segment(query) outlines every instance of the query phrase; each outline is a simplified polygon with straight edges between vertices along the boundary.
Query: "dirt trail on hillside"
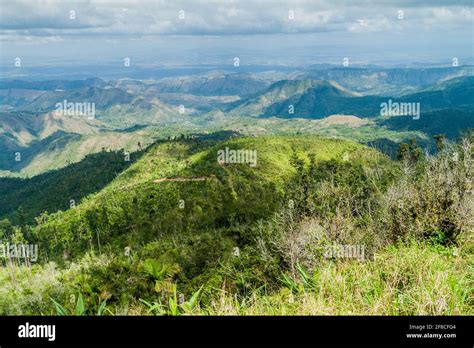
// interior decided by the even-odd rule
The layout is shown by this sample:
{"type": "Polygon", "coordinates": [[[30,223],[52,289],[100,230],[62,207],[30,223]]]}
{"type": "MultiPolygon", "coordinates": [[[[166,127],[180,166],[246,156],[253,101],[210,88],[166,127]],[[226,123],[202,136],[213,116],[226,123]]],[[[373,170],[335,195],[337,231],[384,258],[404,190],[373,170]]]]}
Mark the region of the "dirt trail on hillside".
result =
{"type": "Polygon", "coordinates": [[[169,178],[161,178],[153,181],[154,183],[169,182],[189,182],[200,181],[213,180],[217,180],[217,178],[213,175],[211,176],[205,176],[190,178],[183,177],[169,178]]]}

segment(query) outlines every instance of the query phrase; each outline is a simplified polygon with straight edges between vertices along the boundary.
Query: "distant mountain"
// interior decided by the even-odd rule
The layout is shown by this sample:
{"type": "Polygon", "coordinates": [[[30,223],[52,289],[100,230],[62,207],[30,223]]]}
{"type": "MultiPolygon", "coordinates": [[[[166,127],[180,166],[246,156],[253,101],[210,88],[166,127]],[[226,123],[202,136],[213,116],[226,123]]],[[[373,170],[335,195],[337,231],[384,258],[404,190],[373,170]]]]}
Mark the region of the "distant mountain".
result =
{"type": "Polygon", "coordinates": [[[379,107],[377,103],[379,97],[361,97],[357,94],[349,91],[334,82],[311,80],[283,80],[273,84],[265,91],[235,104],[235,107],[228,113],[235,116],[262,117],[303,118],[319,119],[334,114],[350,114],[362,116],[368,116],[378,111],[379,107]]]}
{"type": "Polygon", "coordinates": [[[151,86],[147,89],[147,93],[182,93],[206,96],[219,96],[230,95],[247,96],[256,93],[265,89],[269,85],[266,81],[256,78],[252,74],[242,73],[237,73],[233,74],[221,74],[206,76],[198,76],[166,78],[151,86]]]}
{"type": "MultiPolygon", "coordinates": [[[[429,136],[436,133],[445,133],[450,137],[456,137],[463,129],[472,128],[472,110],[474,106],[474,76],[460,76],[421,88],[415,93],[398,96],[361,95],[346,88],[334,81],[308,80],[281,80],[269,85],[272,78],[257,78],[249,74],[227,74],[218,73],[205,77],[199,76],[153,81],[120,80],[107,82],[99,80],[27,82],[14,80],[0,80],[0,100],[4,109],[0,111],[0,170],[30,175],[78,161],[88,154],[107,149],[135,149],[138,142],[149,142],[152,132],[157,137],[192,132],[198,130],[238,130],[247,128],[245,118],[269,118],[318,120],[337,114],[339,120],[349,115],[353,121],[368,117],[358,123],[396,132],[421,132],[429,136]],[[381,117],[381,104],[390,102],[395,103],[420,103],[420,119],[415,122],[412,116],[381,117]],[[64,101],[82,103],[87,102],[95,104],[95,117],[90,119],[85,115],[68,116],[55,113],[56,104],[64,101]],[[22,161],[16,161],[14,156],[17,151],[21,153],[22,161]],[[207,93],[218,93],[218,95],[204,95],[207,93]]],[[[307,129],[338,128],[350,127],[350,122],[331,125],[332,120],[324,123],[308,125],[307,129]]],[[[299,125],[289,124],[284,128],[290,131],[297,129],[299,125]]],[[[266,127],[273,129],[268,123],[264,128],[256,128],[257,133],[266,127]]],[[[444,75],[451,70],[447,68],[444,75]]]]}
{"type": "Polygon", "coordinates": [[[47,91],[35,99],[19,108],[20,110],[37,112],[42,111],[55,110],[57,103],[63,103],[64,100],[70,102],[85,103],[83,102],[95,103],[95,109],[104,109],[117,104],[129,104],[137,97],[118,88],[109,88],[107,89],[87,86],[81,88],[66,90],[61,90],[47,91]]]}
{"type": "Polygon", "coordinates": [[[1,175],[10,175],[14,173],[33,175],[54,168],[60,168],[82,159],[86,155],[100,151],[104,148],[115,150],[123,148],[130,150],[136,149],[139,142],[143,144],[150,142],[150,131],[140,130],[140,126],[145,125],[182,123],[186,116],[180,114],[177,107],[170,106],[155,97],[146,97],[129,93],[123,89],[117,88],[100,79],[92,79],[76,81],[23,81],[2,79],[0,83],[0,99],[2,107],[0,112],[0,167],[1,175]],[[56,112],[60,103],[64,108],[64,103],[88,103],[95,113],[91,115],[80,110],[71,113],[63,112],[56,112]]]}
{"type": "Polygon", "coordinates": [[[15,142],[21,145],[26,145],[34,140],[40,140],[49,136],[58,131],[62,131],[67,133],[86,134],[95,134],[103,130],[110,129],[104,123],[97,120],[79,116],[66,116],[52,111],[47,113],[27,112],[8,112],[0,113],[0,134],[9,137],[15,142]]]}
{"type": "Polygon", "coordinates": [[[378,67],[368,68],[359,68],[343,67],[322,69],[318,68],[309,68],[304,71],[296,73],[292,78],[299,79],[333,80],[351,90],[368,95],[382,95],[399,96],[404,94],[413,93],[430,85],[461,76],[470,76],[474,75],[474,66],[460,66],[458,67],[428,68],[402,68],[386,69],[378,67]]]}
{"type": "Polygon", "coordinates": [[[66,147],[69,143],[78,141],[82,135],[95,135],[102,131],[107,129],[102,123],[96,120],[89,120],[78,117],[57,115],[53,112],[45,113],[17,112],[10,112],[6,113],[0,113],[0,147],[2,150],[0,154],[0,170],[12,170],[17,171],[29,165],[34,157],[42,153],[55,153],[58,149],[66,147]],[[20,157],[16,158],[16,153],[20,153],[20,157]]]}
{"type": "Polygon", "coordinates": [[[445,81],[431,86],[423,90],[423,91],[403,96],[397,99],[398,101],[405,102],[419,102],[422,109],[429,110],[451,108],[474,108],[474,76],[466,76],[445,81]]]}
{"type": "Polygon", "coordinates": [[[99,78],[88,78],[90,79],[78,80],[57,80],[35,81],[18,80],[10,79],[0,79],[0,90],[11,89],[18,89],[37,90],[44,91],[67,90],[82,88],[87,87],[95,87],[104,88],[109,84],[103,80],[99,78]]]}
{"type": "Polygon", "coordinates": [[[22,89],[13,88],[9,89],[0,89],[0,111],[8,111],[13,110],[22,106],[28,103],[37,98],[45,92],[41,90],[27,89],[22,89]]]}
{"type": "Polygon", "coordinates": [[[32,81],[5,79],[0,79],[0,111],[20,110],[37,112],[36,111],[53,109],[57,99],[61,101],[68,97],[73,98],[77,97],[82,98],[90,97],[85,91],[89,90],[90,95],[92,88],[101,89],[105,90],[111,87],[104,81],[98,78],[90,78],[92,79],[70,81],[66,80],[32,81]]]}
{"type": "MultiPolygon", "coordinates": [[[[36,167],[38,164],[47,169],[55,168],[57,166],[61,166],[62,162],[58,155],[66,148],[73,146],[79,142],[82,136],[78,134],[68,133],[59,131],[47,137],[42,139],[35,139],[24,146],[20,145],[8,134],[0,134],[0,147],[2,150],[0,153],[0,171],[5,171],[18,172],[23,171],[30,166],[36,167]]],[[[27,172],[34,174],[38,172],[35,170],[27,172]]]]}
{"type": "Polygon", "coordinates": [[[422,92],[396,97],[365,96],[349,91],[333,81],[299,80],[285,80],[274,83],[265,91],[241,101],[231,104],[230,115],[236,116],[261,117],[302,118],[319,119],[335,114],[354,115],[364,117],[375,117],[380,116],[381,104],[390,102],[397,103],[420,103],[420,113],[439,109],[452,108],[474,108],[474,77],[464,77],[438,85],[422,92]]]}
{"type": "Polygon", "coordinates": [[[187,115],[198,115],[210,111],[215,108],[225,108],[227,104],[256,93],[265,89],[275,80],[275,74],[269,73],[262,75],[255,75],[247,73],[236,73],[214,72],[208,75],[186,76],[165,78],[157,81],[142,81],[127,79],[118,80],[114,82],[114,86],[134,95],[148,99],[152,99],[156,98],[168,105],[172,105],[177,109],[184,105],[187,115]]]}
{"type": "MultiPolygon", "coordinates": [[[[305,95],[315,94],[314,91],[319,91],[323,94],[327,94],[336,97],[351,96],[354,95],[328,82],[311,80],[283,80],[275,83],[270,86],[264,91],[239,102],[229,105],[234,107],[229,114],[236,115],[254,117],[264,117],[271,113],[274,115],[284,115],[282,108],[286,103],[286,114],[291,115],[288,110],[289,106],[294,104],[289,103],[295,98],[299,98],[305,95]],[[280,109],[277,113],[276,109],[280,109]]],[[[309,106],[305,108],[309,111],[309,106]]],[[[291,118],[290,115],[285,117],[291,118]]]]}
{"type": "Polygon", "coordinates": [[[88,154],[100,151],[104,148],[115,150],[123,148],[136,149],[138,141],[143,144],[151,142],[148,133],[139,129],[121,132],[114,130],[103,122],[96,119],[89,120],[87,117],[58,115],[54,112],[39,113],[25,112],[2,112],[0,116],[0,164],[0,170],[32,175],[37,174],[50,169],[63,167],[68,164],[78,161],[88,154]]]}
{"type": "Polygon", "coordinates": [[[441,81],[437,83],[428,86],[420,90],[419,92],[426,92],[444,90],[452,90],[457,88],[458,91],[464,87],[472,83],[474,79],[474,76],[459,76],[461,77],[457,77],[450,79],[441,81]]]}
{"type": "MultiPolygon", "coordinates": [[[[99,79],[92,79],[77,82],[73,81],[67,81],[67,89],[45,89],[54,86],[63,85],[61,81],[55,85],[49,80],[44,87],[38,82],[25,82],[23,87],[34,88],[44,88],[44,90],[24,89],[0,89],[0,101],[3,101],[3,111],[15,111],[41,113],[47,113],[57,109],[59,104],[72,103],[87,103],[94,108],[95,113],[94,117],[116,128],[127,128],[139,124],[153,124],[167,122],[177,122],[180,118],[179,109],[168,105],[154,96],[147,97],[130,93],[120,88],[113,87],[109,85],[103,87],[91,86],[91,85],[102,85],[106,83],[99,79]]],[[[23,86],[19,81],[15,81],[13,85],[23,86]]],[[[84,115],[85,119],[90,115],[84,115]]]]}

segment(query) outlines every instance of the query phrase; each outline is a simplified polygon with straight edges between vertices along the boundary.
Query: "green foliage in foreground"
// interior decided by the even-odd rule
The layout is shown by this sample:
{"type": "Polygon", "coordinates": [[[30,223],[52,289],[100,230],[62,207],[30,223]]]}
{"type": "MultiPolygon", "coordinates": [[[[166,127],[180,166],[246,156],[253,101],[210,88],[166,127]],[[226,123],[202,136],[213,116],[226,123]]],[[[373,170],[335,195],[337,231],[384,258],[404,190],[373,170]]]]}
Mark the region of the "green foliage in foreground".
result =
{"type": "Polygon", "coordinates": [[[354,143],[305,137],[264,137],[205,144],[192,141],[162,143],[153,148],[99,193],[88,198],[75,209],[40,217],[39,225],[28,231],[28,241],[39,243],[43,252],[41,264],[29,266],[10,260],[0,272],[0,314],[55,314],[59,313],[114,314],[377,314],[473,314],[472,247],[469,241],[473,232],[472,168],[471,145],[467,142],[446,148],[437,157],[415,158],[397,164],[374,151],[354,143]],[[219,166],[216,152],[227,146],[233,148],[257,149],[259,165],[254,169],[245,164],[219,166]],[[360,258],[327,256],[327,248],[332,245],[363,245],[365,253],[360,258]],[[160,178],[188,178],[207,176],[210,180],[195,182],[153,182],[160,178]],[[78,311],[77,293],[82,299],[78,311]]]}
{"type": "Polygon", "coordinates": [[[286,286],[273,294],[268,294],[263,291],[258,291],[245,299],[241,299],[226,293],[206,307],[200,313],[224,315],[388,315],[445,315],[474,314],[474,307],[472,281],[472,257],[457,255],[458,250],[453,248],[435,248],[414,242],[404,245],[400,244],[389,247],[375,255],[375,259],[367,262],[350,261],[346,262],[325,262],[310,275],[301,276],[294,282],[295,286],[286,286]]]}
{"type": "MultiPolygon", "coordinates": [[[[353,261],[326,261],[309,275],[305,285],[303,278],[295,278],[294,289],[283,283],[275,292],[261,286],[244,296],[239,296],[224,287],[208,285],[180,301],[179,286],[173,285],[169,297],[161,297],[155,292],[143,293],[132,299],[129,293],[124,292],[116,294],[122,301],[102,302],[91,293],[85,294],[84,303],[78,307],[76,298],[78,286],[77,281],[98,267],[111,268],[118,263],[117,256],[108,258],[102,257],[85,258],[66,269],[60,269],[51,264],[33,267],[27,271],[24,266],[16,269],[16,287],[11,283],[9,271],[5,269],[0,270],[0,280],[3,285],[0,289],[0,314],[84,315],[81,309],[88,308],[87,315],[173,315],[192,314],[215,315],[343,315],[359,314],[376,315],[474,315],[474,290],[472,286],[472,257],[467,250],[451,247],[437,247],[415,242],[388,247],[376,254],[374,259],[363,262],[353,261]],[[50,297],[64,303],[59,310],[50,297]]],[[[94,277],[105,286],[113,280],[101,274],[94,277]]],[[[140,275],[131,273],[128,281],[137,282],[140,275]]],[[[144,284],[149,281],[140,279],[144,284]]]]}

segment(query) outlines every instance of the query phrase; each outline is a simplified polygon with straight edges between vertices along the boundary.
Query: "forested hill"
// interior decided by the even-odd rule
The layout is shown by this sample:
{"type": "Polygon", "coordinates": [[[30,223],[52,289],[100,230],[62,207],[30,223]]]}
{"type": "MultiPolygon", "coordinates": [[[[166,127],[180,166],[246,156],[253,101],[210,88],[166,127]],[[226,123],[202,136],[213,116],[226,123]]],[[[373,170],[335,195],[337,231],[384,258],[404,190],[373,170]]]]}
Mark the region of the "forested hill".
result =
{"type": "Polygon", "coordinates": [[[84,160],[61,169],[55,170],[30,178],[18,178],[0,177],[0,219],[7,218],[17,224],[30,224],[34,222],[34,218],[46,210],[51,213],[61,210],[66,210],[75,205],[79,204],[82,198],[94,192],[98,191],[111,181],[120,173],[141,156],[142,152],[127,154],[122,151],[105,151],[89,155],[84,160]]]}
{"type": "Polygon", "coordinates": [[[100,231],[100,245],[114,244],[138,246],[164,236],[198,235],[221,227],[253,222],[270,216],[285,204],[285,188],[291,181],[294,174],[293,157],[297,155],[307,160],[312,154],[318,163],[334,159],[351,166],[391,168],[390,160],[374,150],[350,141],[304,136],[299,137],[278,136],[274,137],[239,138],[216,142],[193,140],[177,140],[160,143],[153,146],[135,163],[99,192],[89,197],[74,209],[52,215],[34,230],[45,243],[43,248],[49,248],[49,255],[60,254],[66,249],[70,255],[81,254],[99,246],[97,239],[92,237],[100,231]],[[218,163],[218,153],[227,150],[255,151],[256,157],[255,166],[248,163],[218,163]],[[58,244],[51,241],[52,234],[57,237],[58,244]],[[346,157],[351,161],[343,162],[346,157]]]}

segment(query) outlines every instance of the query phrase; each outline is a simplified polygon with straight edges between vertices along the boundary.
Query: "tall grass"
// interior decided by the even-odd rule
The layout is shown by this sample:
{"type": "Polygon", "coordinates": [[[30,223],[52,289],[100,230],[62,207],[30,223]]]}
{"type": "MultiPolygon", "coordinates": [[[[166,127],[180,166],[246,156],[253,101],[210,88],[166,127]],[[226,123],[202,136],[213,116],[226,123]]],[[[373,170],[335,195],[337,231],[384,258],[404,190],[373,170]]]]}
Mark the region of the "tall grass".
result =
{"type": "Polygon", "coordinates": [[[328,260],[312,273],[310,281],[311,286],[304,286],[303,282],[309,282],[303,278],[290,285],[286,282],[281,283],[286,285],[274,295],[256,292],[244,300],[223,291],[221,296],[206,307],[202,308],[198,313],[216,315],[470,315],[474,314],[474,290],[472,284],[472,259],[456,255],[456,248],[442,248],[442,250],[412,242],[406,245],[391,246],[376,254],[374,260],[364,262],[352,261],[337,262],[328,260]]]}

